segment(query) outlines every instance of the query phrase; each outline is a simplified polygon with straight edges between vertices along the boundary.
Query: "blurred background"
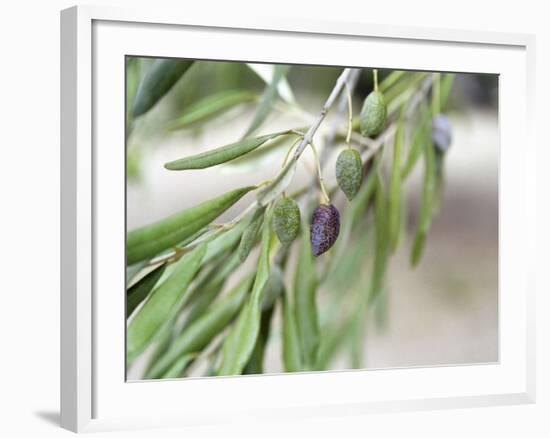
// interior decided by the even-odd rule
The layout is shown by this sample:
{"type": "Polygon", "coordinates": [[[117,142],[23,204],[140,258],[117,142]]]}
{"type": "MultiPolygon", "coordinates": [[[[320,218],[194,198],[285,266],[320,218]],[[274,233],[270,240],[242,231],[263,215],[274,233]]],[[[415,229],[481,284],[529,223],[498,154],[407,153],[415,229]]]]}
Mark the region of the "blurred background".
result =
{"type": "MultiPolygon", "coordinates": [[[[421,190],[423,162],[419,161],[406,185],[408,211],[406,227],[410,231],[389,263],[384,297],[367,316],[361,363],[362,368],[379,368],[483,363],[498,361],[498,77],[490,75],[457,73],[452,88],[447,113],[453,125],[453,142],[445,160],[446,170],[445,190],[440,212],[433,222],[422,261],[414,270],[410,267],[409,254],[421,190]]],[[[181,110],[211,94],[229,88],[263,91],[272,66],[205,61],[196,63],[164,99],[148,113],[134,122],[127,143],[127,226],[128,230],[154,221],[237,187],[257,182],[278,174],[286,147],[270,148],[252,159],[239,160],[209,169],[171,172],[163,168],[165,162],[236,141],[244,134],[254,114],[254,103],[246,102],[204,123],[172,131],[168,129],[181,110]]],[[[309,124],[307,118],[318,114],[341,69],[336,67],[293,66],[287,76],[288,92],[309,116],[287,107],[283,98],[257,133],[262,134],[309,124]]],[[[264,366],[266,372],[281,372],[280,349],[280,330],[272,330],[264,366]]],[[[364,68],[354,93],[354,114],[358,114],[363,100],[372,88],[372,70],[364,68]]],[[[297,188],[310,182],[314,161],[308,150],[301,159],[292,187],[297,188]]],[[[329,369],[344,369],[354,367],[353,349],[342,344],[329,369]]],[[[136,71],[126,73],[129,86],[146,72],[152,59],[135,58],[136,71]]],[[[255,194],[248,194],[216,222],[229,220],[250,203],[255,194]]],[[[324,176],[329,185],[334,181],[334,156],[327,164],[324,176]]],[[[368,278],[372,260],[360,260],[358,267],[368,278]]],[[[137,362],[128,375],[129,379],[139,377],[141,365],[137,362]]],[[[335,196],[334,202],[344,213],[346,202],[343,196],[335,196]]],[[[278,327],[280,309],[276,309],[274,324],[278,327]]],[[[326,307],[324,295],[319,296],[321,308],[326,307]]],[[[251,255],[246,263],[254,263],[255,257],[251,255]]],[[[334,296],[339,291],[329,291],[326,295],[334,296]]],[[[326,288],[336,287],[328,280],[326,288]]],[[[323,126],[330,126],[330,115],[323,126]]],[[[381,71],[381,79],[389,72],[381,71]]],[[[315,138],[322,138],[322,129],[315,138]]]]}

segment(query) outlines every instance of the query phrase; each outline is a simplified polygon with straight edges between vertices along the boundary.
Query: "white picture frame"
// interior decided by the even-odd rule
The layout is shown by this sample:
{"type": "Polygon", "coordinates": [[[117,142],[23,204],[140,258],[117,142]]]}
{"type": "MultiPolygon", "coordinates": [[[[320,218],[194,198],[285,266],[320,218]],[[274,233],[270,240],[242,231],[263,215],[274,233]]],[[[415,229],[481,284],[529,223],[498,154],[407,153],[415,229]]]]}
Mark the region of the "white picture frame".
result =
{"type": "Polygon", "coordinates": [[[62,255],[61,294],[61,426],[75,432],[190,425],[221,424],[253,418],[257,421],[302,417],[505,404],[533,403],[535,398],[534,287],[531,274],[535,265],[535,183],[536,155],[532,124],[534,117],[534,36],[526,35],[334,22],[314,22],[260,18],[227,19],[215,15],[203,16],[189,12],[124,9],[80,6],[61,11],[61,107],[62,111],[61,206],[62,255]],[[122,286],[124,259],[124,172],[124,58],[126,54],[253,61],[390,67],[412,69],[499,73],[500,168],[499,189],[499,363],[462,366],[296,374],[126,383],[124,361],[124,318],[122,286]],[[368,49],[369,60],[358,55],[359,49],[368,49]],[[523,154],[514,153],[520,143],[523,154]],[[180,41],[193,41],[188,47],[180,41]]]}

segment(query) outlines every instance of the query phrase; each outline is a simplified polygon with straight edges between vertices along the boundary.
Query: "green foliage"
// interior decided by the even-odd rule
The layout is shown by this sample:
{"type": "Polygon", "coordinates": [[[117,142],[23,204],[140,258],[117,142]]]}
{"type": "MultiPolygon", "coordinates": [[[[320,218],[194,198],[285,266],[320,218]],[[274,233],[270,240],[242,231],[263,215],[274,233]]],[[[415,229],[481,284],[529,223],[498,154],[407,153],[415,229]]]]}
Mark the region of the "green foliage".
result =
{"type": "Polygon", "coordinates": [[[127,312],[127,316],[131,315],[133,312],[152,290],[162,275],[166,267],[167,266],[163,264],[151,271],[138,282],[128,289],[127,294],[127,301],[126,306],[127,312]]]}
{"type": "Polygon", "coordinates": [[[317,351],[319,344],[319,330],[316,299],[317,283],[317,276],[309,238],[309,227],[305,224],[303,227],[295,273],[294,274],[294,296],[295,316],[298,334],[302,351],[302,361],[304,369],[309,370],[313,369],[316,362],[317,351]]]}
{"type": "Polygon", "coordinates": [[[445,156],[432,145],[432,115],[446,108],[455,75],[400,71],[382,71],[379,85],[376,73],[372,91],[366,97],[355,92],[353,81],[336,79],[336,74],[351,74],[348,69],[323,68],[324,80],[307,79],[307,85],[320,84],[319,94],[328,98],[316,114],[307,115],[292,93],[296,74],[306,67],[296,66],[288,78],[289,65],[271,66],[177,60],[148,60],[129,57],[126,62],[127,142],[127,175],[136,182],[147,156],[144,143],[135,141],[136,132],[146,128],[162,132],[181,130],[190,138],[200,132],[207,122],[245,103],[256,109],[242,139],[236,129],[234,142],[165,163],[165,169],[183,171],[224,165],[224,169],[257,169],[274,160],[282,166],[265,180],[223,193],[151,224],[129,231],[126,244],[127,318],[127,359],[130,364],[139,356],[150,358],[143,378],[179,378],[206,369],[206,375],[262,374],[270,347],[279,346],[281,365],[288,372],[329,369],[337,354],[346,348],[353,367],[363,367],[364,339],[370,314],[377,321],[385,319],[387,296],[386,273],[391,255],[397,252],[403,236],[407,202],[405,184],[422,156],[424,168],[421,202],[410,256],[412,265],[419,263],[432,221],[439,208],[442,196],[445,156]],[[275,110],[301,119],[277,133],[257,135],[275,110]],[[314,177],[304,182],[295,177],[298,169],[302,170],[301,152],[315,140],[314,177]],[[257,190],[249,205],[223,224],[212,223],[246,195],[257,190]],[[310,225],[322,227],[331,224],[331,234],[311,244],[310,225]],[[329,111],[335,124],[333,138],[329,131],[319,131],[329,111]],[[141,117],[166,96],[167,104],[149,117],[141,117]],[[353,101],[363,101],[361,113],[353,119],[353,101]],[[335,164],[335,171],[327,181],[327,163],[335,164]],[[160,112],[159,121],[151,122],[160,112]]]}
{"type": "Polygon", "coordinates": [[[166,321],[172,316],[174,309],[180,301],[186,298],[185,292],[200,266],[201,261],[206,251],[206,245],[202,244],[192,251],[181,258],[177,263],[173,272],[168,279],[153,291],[148,299],[132,319],[128,327],[127,336],[127,355],[129,360],[133,359],[144,349],[155,334],[166,321]]]}
{"type": "Polygon", "coordinates": [[[169,170],[179,170],[202,169],[218,165],[235,159],[254,150],[270,140],[280,135],[282,133],[275,133],[255,138],[249,138],[218,148],[214,149],[192,156],[176,160],[165,164],[165,168],[169,170]]]}
{"type": "Polygon", "coordinates": [[[273,78],[265,90],[261,98],[256,112],[254,118],[251,123],[244,136],[246,137],[258,129],[268,116],[271,111],[273,104],[277,97],[278,93],[278,87],[280,82],[286,75],[290,69],[290,65],[275,65],[273,71],[273,78]]]}
{"type": "Polygon", "coordinates": [[[168,124],[167,129],[171,131],[182,129],[189,128],[218,116],[231,109],[237,105],[255,100],[258,96],[255,92],[244,90],[227,90],[206,97],[188,107],[181,116],[168,124]]]}
{"type": "Polygon", "coordinates": [[[249,360],[253,351],[260,329],[261,309],[264,287],[269,277],[270,265],[270,255],[272,243],[271,230],[266,220],[263,227],[262,235],[261,250],[258,262],[257,270],[252,291],[236,322],[225,339],[222,349],[222,361],[217,373],[219,375],[229,375],[240,374],[249,360]]]}
{"type": "Polygon", "coordinates": [[[133,116],[134,118],[142,115],[149,111],[176,83],[192,65],[194,61],[186,61],[170,59],[157,59],[153,64],[148,72],[139,85],[137,89],[133,106],[133,116]]]}
{"type": "Polygon", "coordinates": [[[243,262],[248,256],[251,250],[255,244],[259,232],[261,228],[264,221],[265,207],[258,207],[251,218],[249,223],[243,233],[237,252],[240,261],[243,262]]]}
{"type": "Polygon", "coordinates": [[[153,256],[167,249],[174,247],[207,225],[242,198],[247,193],[256,187],[248,186],[234,190],[190,208],[182,211],[157,222],[129,232],[127,236],[127,263],[132,264],[153,256]]]}

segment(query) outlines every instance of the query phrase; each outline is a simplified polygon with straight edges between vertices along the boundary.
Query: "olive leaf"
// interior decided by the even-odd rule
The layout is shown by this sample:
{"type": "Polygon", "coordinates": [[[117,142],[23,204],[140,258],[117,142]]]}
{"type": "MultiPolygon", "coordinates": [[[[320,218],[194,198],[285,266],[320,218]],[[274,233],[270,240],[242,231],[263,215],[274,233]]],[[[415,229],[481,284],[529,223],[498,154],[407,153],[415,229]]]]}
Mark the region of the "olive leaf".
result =
{"type": "Polygon", "coordinates": [[[283,295],[282,304],[282,351],[283,363],[285,371],[290,372],[302,371],[303,367],[302,362],[300,342],[295,318],[294,307],[290,301],[291,299],[290,295],[285,292],[283,295]]]}
{"type": "Polygon", "coordinates": [[[190,353],[200,351],[214,339],[236,316],[244,303],[248,293],[252,284],[252,277],[248,276],[239,283],[226,295],[212,304],[206,313],[189,326],[175,339],[174,339],[166,353],[156,361],[150,371],[146,374],[146,378],[158,378],[164,374],[178,357],[190,353]]]}
{"type": "Polygon", "coordinates": [[[311,245],[309,237],[309,226],[304,223],[300,244],[297,263],[294,276],[294,289],[293,294],[295,310],[295,316],[302,353],[303,368],[307,370],[312,370],[316,362],[316,356],[319,343],[319,330],[316,299],[317,279],[311,245]]]}
{"type": "Polygon", "coordinates": [[[239,188],[172,215],[155,223],[130,231],[127,235],[127,264],[132,264],[155,255],[167,249],[172,248],[210,223],[238,201],[247,193],[256,188],[255,185],[239,188]]]}
{"type": "MultiPolygon", "coordinates": [[[[393,71],[383,79],[380,83],[378,88],[380,92],[384,93],[395,85],[399,81],[409,72],[401,70],[393,71]]],[[[369,74],[370,77],[370,71],[369,74]]]]}
{"type": "Polygon", "coordinates": [[[394,141],[392,163],[389,200],[389,237],[391,250],[395,252],[399,239],[401,220],[402,188],[402,183],[401,176],[402,172],[401,167],[401,157],[405,134],[404,129],[404,110],[403,108],[398,123],[394,141]]]}
{"type": "Polygon", "coordinates": [[[175,378],[179,378],[191,362],[197,357],[197,353],[188,353],[190,354],[185,354],[180,357],[160,378],[164,379],[175,378]]]}
{"type": "Polygon", "coordinates": [[[424,175],[421,204],[419,215],[411,253],[411,262],[412,266],[416,266],[421,258],[425,244],[425,239],[430,227],[432,218],[434,197],[436,188],[436,178],[435,153],[433,144],[431,142],[424,148],[424,175]]]}
{"type": "Polygon", "coordinates": [[[222,233],[208,242],[208,247],[204,259],[204,263],[209,262],[226,253],[235,246],[235,245],[241,238],[243,232],[247,225],[247,221],[243,219],[231,228],[222,233]]]}
{"type": "Polygon", "coordinates": [[[440,107],[443,111],[447,105],[448,100],[454,79],[455,74],[451,73],[447,73],[442,75],[440,82],[440,107]]]}
{"type": "MultiPolygon", "coordinates": [[[[272,79],[273,75],[273,66],[268,64],[245,64],[268,85],[272,79]]],[[[290,86],[286,78],[282,78],[278,84],[277,90],[279,95],[282,99],[288,103],[292,104],[296,102],[294,95],[290,86]]]]}
{"type": "Polygon", "coordinates": [[[178,304],[184,299],[188,287],[198,270],[206,250],[206,244],[202,244],[176,262],[176,266],[169,278],[152,292],[147,300],[131,320],[127,332],[127,356],[130,361],[142,352],[152,338],[164,323],[169,320],[178,304]]]}
{"type": "Polygon", "coordinates": [[[139,82],[139,76],[140,72],[139,59],[135,57],[127,57],[126,60],[125,70],[126,84],[126,108],[127,126],[131,125],[132,119],[132,109],[139,82]]]}
{"type": "Polygon", "coordinates": [[[264,91],[259,103],[254,117],[251,123],[243,137],[246,137],[259,128],[266,119],[271,111],[272,106],[278,95],[278,84],[287,74],[290,69],[290,65],[275,65],[273,71],[273,76],[271,81],[264,91]]]}
{"type": "Polygon", "coordinates": [[[201,282],[197,284],[194,290],[196,292],[190,302],[189,311],[185,320],[184,329],[200,317],[221,292],[227,279],[232,272],[236,269],[240,262],[237,254],[231,254],[228,259],[222,259],[220,263],[214,265],[214,269],[207,274],[201,282]]]}
{"type": "Polygon", "coordinates": [[[150,260],[143,260],[139,262],[132,264],[128,264],[126,268],[126,284],[128,288],[134,279],[147,265],[149,261],[150,260]]]}
{"type": "Polygon", "coordinates": [[[153,63],[149,70],[139,85],[135,97],[133,108],[133,118],[137,117],[146,113],[168,92],[193,64],[193,61],[169,59],[156,59],[153,63]]]}
{"type": "Polygon", "coordinates": [[[212,167],[233,160],[254,150],[270,140],[282,134],[280,132],[253,138],[249,138],[227,145],[166,163],[164,167],[169,170],[178,170],[201,169],[212,167]]]}
{"type": "Polygon", "coordinates": [[[237,252],[239,260],[242,262],[247,258],[251,250],[255,244],[259,232],[262,226],[264,219],[265,207],[257,207],[242,235],[240,243],[237,252]]]}
{"type": "Polygon", "coordinates": [[[262,310],[260,322],[260,328],[255,345],[250,358],[243,370],[242,374],[259,374],[263,373],[263,366],[265,349],[269,338],[271,326],[271,322],[274,311],[274,307],[270,307],[262,310]]]}
{"type": "Polygon", "coordinates": [[[213,302],[223,287],[225,281],[225,277],[219,277],[223,270],[226,276],[228,271],[222,268],[225,266],[232,269],[236,266],[229,263],[224,263],[228,260],[223,257],[216,261],[208,263],[204,255],[201,268],[192,282],[186,295],[186,300],[179,304],[170,320],[165,323],[155,337],[155,347],[153,352],[149,356],[149,360],[146,368],[145,373],[148,374],[158,359],[164,355],[170,346],[172,341],[178,336],[191,324],[190,317],[192,312],[201,312],[195,317],[200,317],[203,313],[197,308],[204,304],[206,309],[213,302]],[[185,324],[181,325],[182,313],[187,310],[185,324]]]}
{"type": "Polygon", "coordinates": [[[431,119],[431,113],[425,103],[422,107],[422,114],[418,123],[418,125],[415,129],[407,157],[401,175],[402,180],[406,179],[422,154],[424,148],[429,141],[429,129],[428,125],[431,119]]]}
{"type": "Polygon", "coordinates": [[[126,311],[127,319],[139,305],[147,296],[155,286],[166,268],[166,264],[162,264],[147,274],[135,284],[127,290],[126,311]]]}
{"type": "Polygon", "coordinates": [[[268,279],[270,271],[270,256],[272,240],[271,230],[268,219],[263,224],[262,235],[261,250],[256,274],[252,291],[244,307],[241,311],[238,318],[225,339],[222,348],[222,360],[216,375],[232,375],[241,373],[243,369],[249,360],[255,345],[260,328],[261,309],[264,287],[268,279]]]}
{"type": "Polygon", "coordinates": [[[380,292],[382,288],[386,269],[388,253],[388,231],[387,216],[388,204],[382,179],[379,171],[377,171],[377,183],[375,195],[375,251],[368,302],[372,303],[380,292]]]}
{"type": "Polygon", "coordinates": [[[208,96],[189,106],[180,117],[168,123],[167,130],[171,131],[188,128],[198,123],[206,121],[222,114],[237,105],[255,100],[258,96],[255,92],[244,90],[227,90],[208,96]]]}
{"type": "Polygon", "coordinates": [[[243,173],[250,172],[256,169],[261,165],[272,161],[278,155],[280,155],[282,150],[290,145],[290,141],[295,138],[294,134],[284,134],[284,133],[272,139],[260,147],[227,163],[227,165],[223,167],[223,173],[243,173]]]}

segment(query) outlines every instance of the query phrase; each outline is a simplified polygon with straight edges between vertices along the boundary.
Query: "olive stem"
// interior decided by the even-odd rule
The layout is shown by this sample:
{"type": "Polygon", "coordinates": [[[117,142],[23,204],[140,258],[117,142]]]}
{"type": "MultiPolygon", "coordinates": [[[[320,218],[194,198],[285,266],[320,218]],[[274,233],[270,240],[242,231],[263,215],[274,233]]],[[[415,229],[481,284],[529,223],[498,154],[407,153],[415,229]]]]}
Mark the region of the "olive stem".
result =
{"type": "Polygon", "coordinates": [[[326,190],[322,173],[319,157],[316,149],[313,143],[311,141],[309,144],[313,152],[315,159],[317,170],[319,185],[321,189],[322,195],[322,203],[326,204],[330,204],[330,198],[326,190]]]}
{"type": "Polygon", "coordinates": [[[317,118],[307,131],[294,153],[293,158],[297,159],[302,153],[307,146],[313,139],[313,137],[340,93],[347,83],[349,77],[354,69],[345,68],[338,78],[329,96],[323,106],[320,113],[317,118]]]}
{"type": "Polygon", "coordinates": [[[347,98],[348,108],[348,129],[346,139],[346,141],[348,148],[352,148],[350,146],[351,131],[352,132],[353,119],[352,98],[350,88],[348,84],[346,82],[345,86],[347,98]]]}
{"type": "MultiPolygon", "coordinates": [[[[288,149],[284,157],[281,168],[284,168],[286,164],[291,152],[299,141],[303,138],[299,137],[298,137],[288,149]]],[[[294,131],[293,133],[295,133],[294,131]]]]}

